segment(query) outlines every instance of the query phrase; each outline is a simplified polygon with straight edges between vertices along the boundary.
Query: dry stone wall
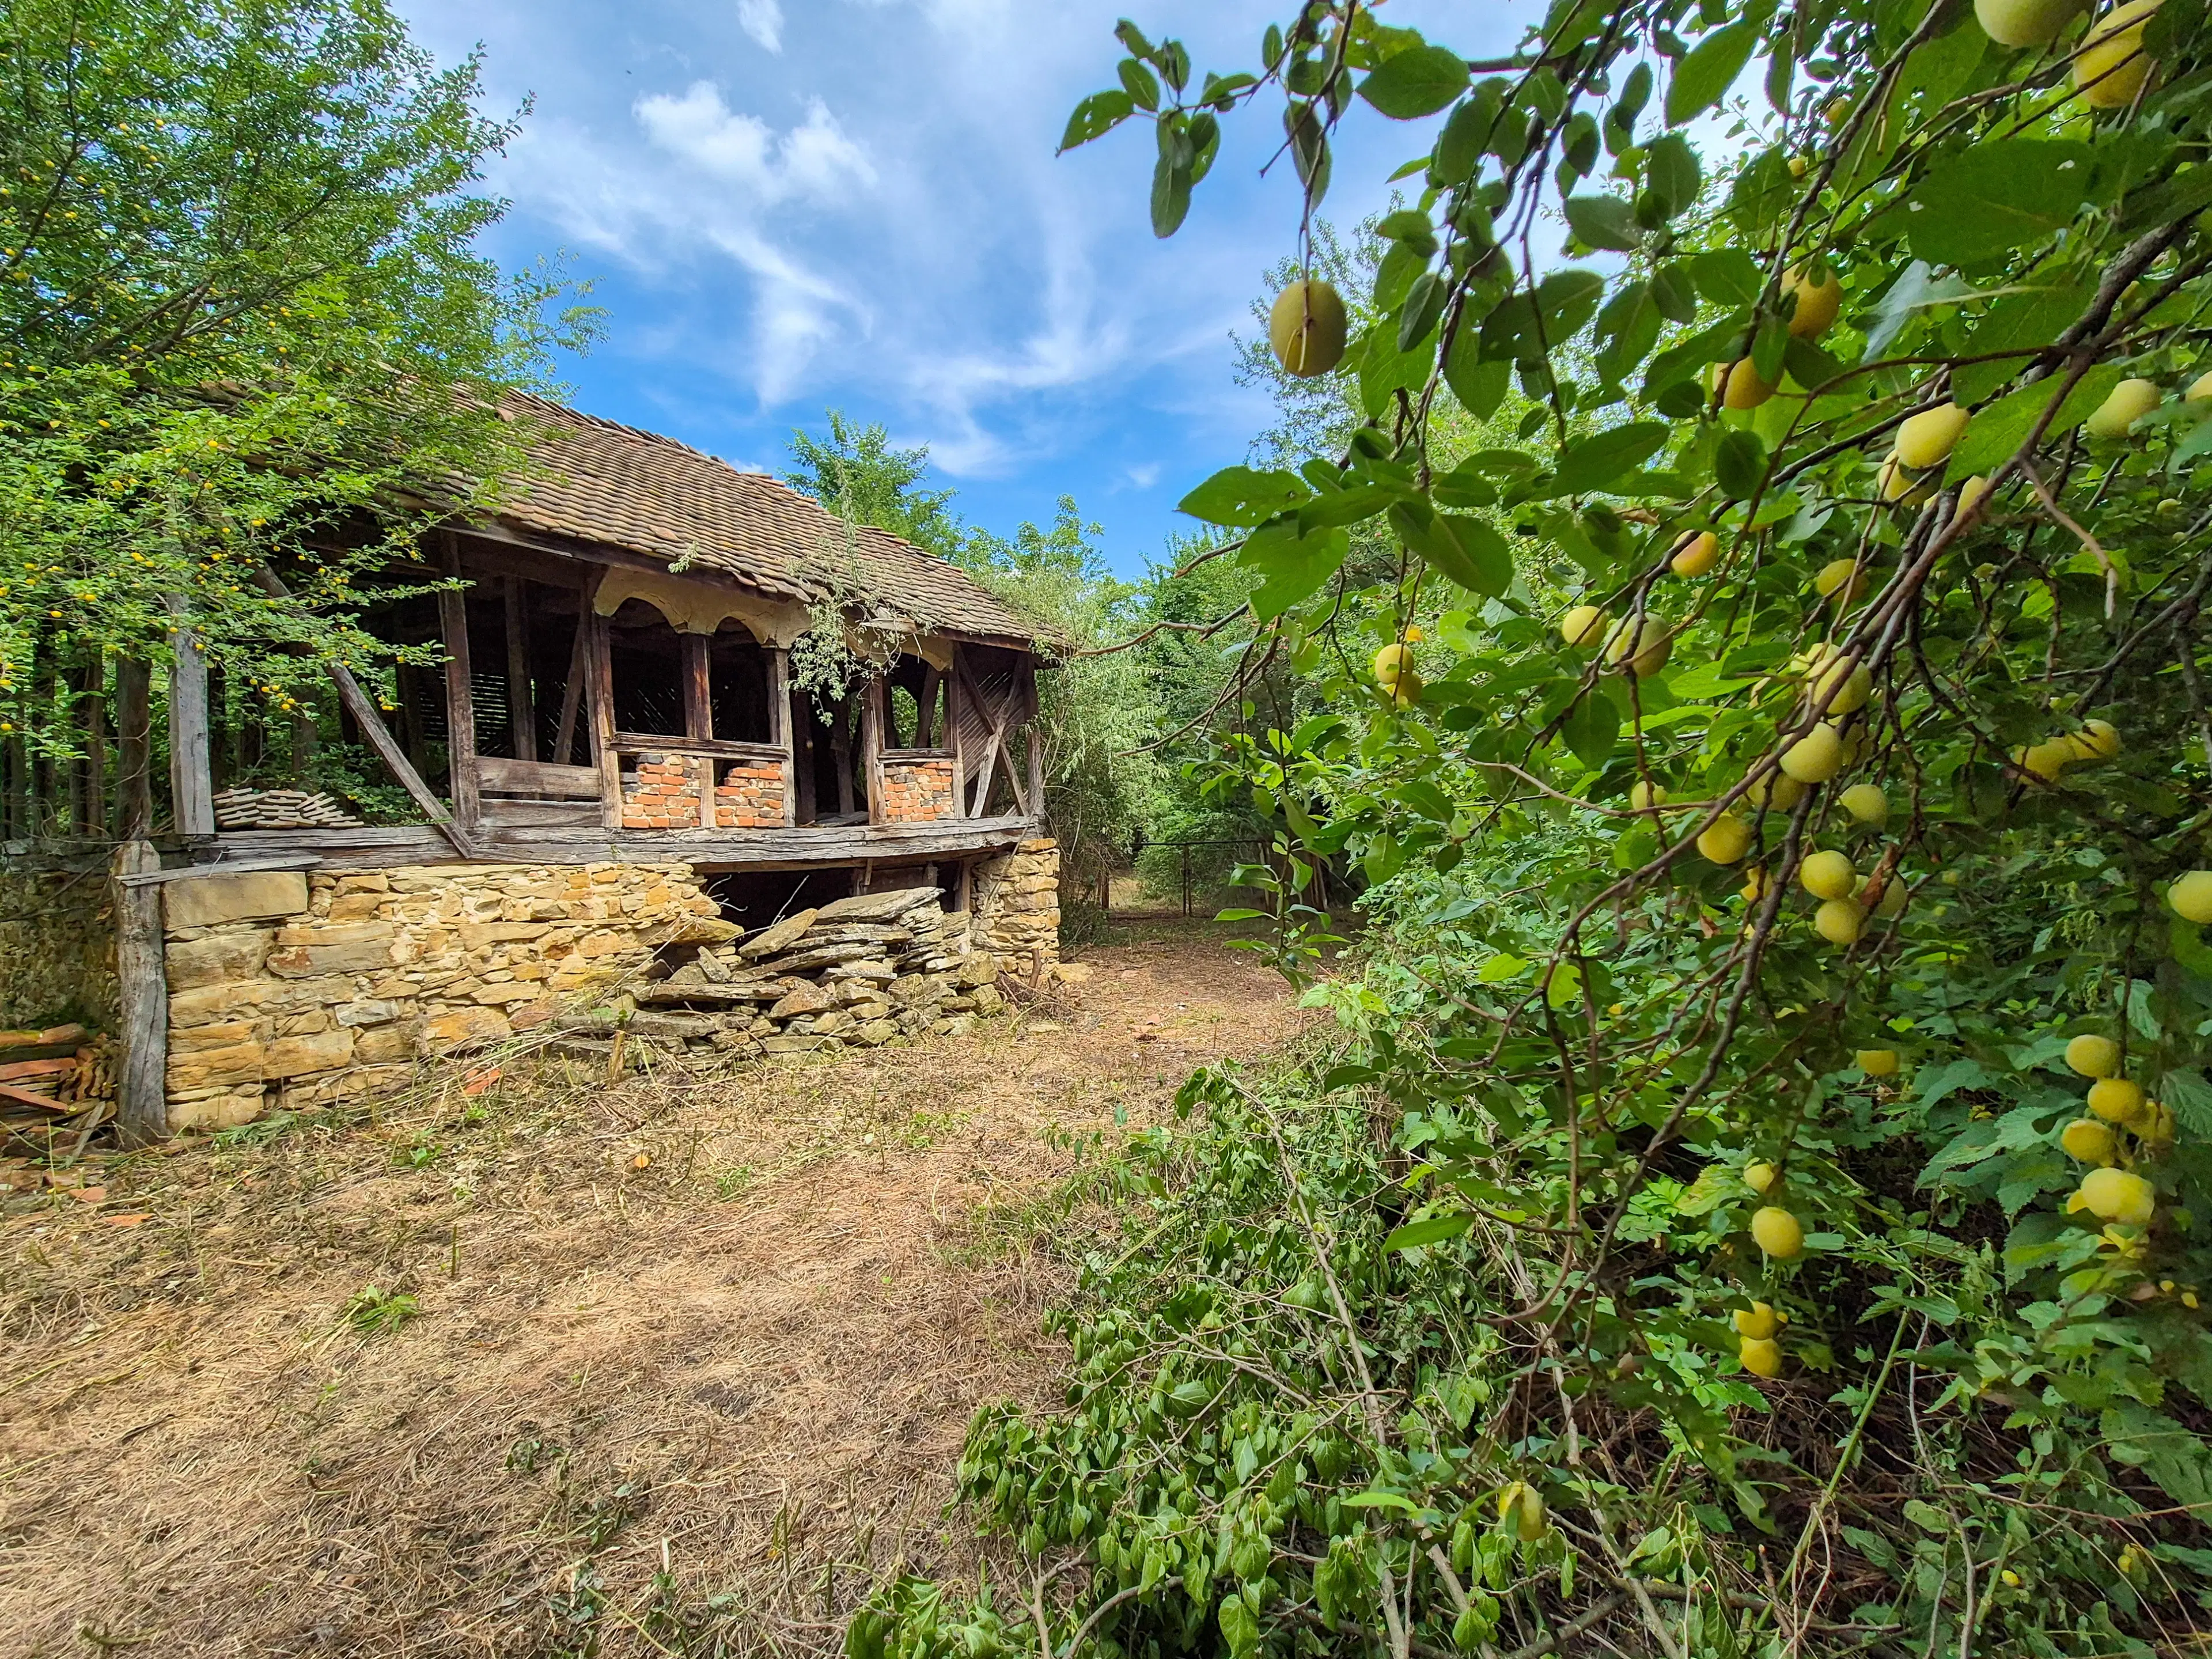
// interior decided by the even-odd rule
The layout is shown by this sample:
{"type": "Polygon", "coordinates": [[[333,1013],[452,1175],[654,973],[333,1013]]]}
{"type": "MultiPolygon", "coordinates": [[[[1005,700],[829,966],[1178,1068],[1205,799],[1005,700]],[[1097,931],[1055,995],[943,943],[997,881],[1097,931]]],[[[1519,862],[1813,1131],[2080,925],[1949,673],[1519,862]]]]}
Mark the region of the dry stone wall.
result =
{"type": "Polygon", "coordinates": [[[170,1012],[168,1093],[173,1128],[218,1127],[247,1121],[270,1106],[310,1106],[395,1086],[408,1079],[417,1060],[495,1040],[553,1017],[570,997],[638,973],[668,944],[714,945],[738,934],[684,865],[517,866],[475,864],[311,878],[291,872],[210,876],[164,884],[170,1012]]]}
{"type": "Polygon", "coordinates": [[[1010,852],[979,861],[972,873],[976,933],[990,951],[1008,961],[1009,969],[1019,975],[1033,972],[1031,963],[1048,966],[1059,961],[1060,858],[1057,842],[1049,837],[1019,842],[1010,852]]]}
{"type": "Polygon", "coordinates": [[[45,1027],[75,1019],[104,1030],[115,1028],[118,1002],[110,884],[103,872],[0,875],[0,1027],[45,1027]]]}

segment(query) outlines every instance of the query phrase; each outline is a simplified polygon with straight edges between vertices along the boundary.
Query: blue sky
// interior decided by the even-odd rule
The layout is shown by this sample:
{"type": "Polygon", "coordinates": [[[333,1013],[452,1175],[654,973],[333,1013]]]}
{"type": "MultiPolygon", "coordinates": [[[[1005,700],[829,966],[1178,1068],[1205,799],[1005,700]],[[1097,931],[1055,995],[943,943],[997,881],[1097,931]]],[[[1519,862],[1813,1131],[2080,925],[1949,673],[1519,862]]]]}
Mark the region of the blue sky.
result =
{"type": "MultiPolygon", "coordinates": [[[[1243,328],[1267,267],[1294,247],[1297,191],[1287,167],[1259,176],[1279,133],[1278,105],[1239,115],[1181,234],[1157,243],[1147,223],[1151,128],[1133,125],[1065,158],[1052,154],[1072,105],[1113,80],[1116,15],[1186,40],[1200,70],[1250,67],[1262,28],[1291,5],[1188,0],[1165,6],[1047,0],[401,0],[418,40],[447,64],[481,42],[493,109],[535,100],[522,135],[489,182],[514,204],[490,252],[512,266],[561,251],[609,313],[604,343],[562,369],[580,407],[673,435],[744,467],[780,470],[791,428],[822,428],[826,408],[884,425],[901,444],[924,444],[967,518],[1003,534],[1073,493],[1119,570],[1137,573],[1179,526],[1174,501],[1213,468],[1237,460],[1269,415],[1263,398],[1233,384],[1231,330],[1243,328]]],[[[1374,209],[1390,169],[1430,142],[1426,123],[1401,127],[1367,113],[1355,121],[1326,210],[1346,223],[1374,209]]],[[[1471,55],[1504,49],[1536,9],[1392,0],[1389,21],[1428,26],[1471,55]]]]}

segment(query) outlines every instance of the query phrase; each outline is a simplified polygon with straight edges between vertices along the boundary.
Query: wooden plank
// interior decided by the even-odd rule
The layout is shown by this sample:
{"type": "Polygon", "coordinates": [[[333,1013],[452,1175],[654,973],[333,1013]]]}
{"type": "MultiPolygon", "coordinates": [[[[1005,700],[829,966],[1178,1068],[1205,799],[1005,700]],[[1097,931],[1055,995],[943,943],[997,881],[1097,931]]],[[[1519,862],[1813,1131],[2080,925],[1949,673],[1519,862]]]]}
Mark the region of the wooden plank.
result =
{"type": "MultiPolygon", "coordinates": [[[[462,857],[473,855],[468,837],[404,755],[370,698],[362,690],[349,668],[334,660],[325,665],[343,709],[351,717],[361,733],[437,831],[462,857]]],[[[257,581],[271,598],[282,600],[289,597],[288,588],[265,565],[257,572],[257,581]]]]}
{"type": "Polygon", "coordinates": [[[159,854],[147,840],[134,839],[118,845],[111,868],[118,881],[112,907],[117,921],[117,963],[124,1051],[118,1079],[118,1133],[126,1145],[143,1145],[166,1138],[168,1132],[166,1071],[168,1005],[161,894],[151,887],[124,887],[120,878],[159,868],[159,854]]]}
{"type": "Polygon", "coordinates": [[[927,750],[933,746],[941,676],[935,665],[924,664],[921,694],[917,700],[918,710],[916,728],[913,747],[918,750],[927,750]]]}
{"type": "Polygon", "coordinates": [[[595,768],[542,762],[510,760],[496,757],[483,757],[477,762],[482,788],[508,794],[537,795],[564,799],[598,799],[599,787],[599,773],[595,768]]]}
{"type": "Polygon", "coordinates": [[[126,888],[158,885],[198,878],[252,872],[313,869],[320,860],[312,853],[273,854],[152,870],[116,878],[120,885],[126,888]]]}
{"type": "Polygon", "coordinates": [[[528,664],[527,621],[525,606],[525,582],[512,575],[501,578],[509,720],[516,759],[529,763],[536,760],[536,714],[528,664]]]}
{"type": "MultiPolygon", "coordinates": [[[[477,763],[475,722],[465,589],[444,588],[437,595],[438,612],[446,657],[445,672],[450,793],[453,817],[465,836],[472,833],[480,819],[479,786],[477,763]]],[[[459,574],[458,551],[450,536],[446,537],[445,562],[448,575],[459,574]]]]}
{"type": "Polygon", "coordinates": [[[1042,733],[1036,721],[1040,706],[1034,658],[1024,662],[1022,678],[1025,708],[1028,789],[1024,808],[1030,816],[1042,821],[1045,815],[1045,802],[1042,733]]]}
{"type": "Polygon", "coordinates": [[[598,830],[600,825],[600,808],[595,786],[592,797],[584,800],[487,799],[483,802],[484,832],[487,836],[507,829],[548,826],[559,826],[598,830]]]}
{"type": "Polygon", "coordinates": [[[955,757],[954,778],[955,817],[970,817],[968,797],[968,773],[962,726],[964,672],[962,662],[962,647],[956,644],[952,648],[952,666],[947,680],[945,696],[948,740],[955,757]]]}
{"type": "Polygon", "coordinates": [[[178,834],[205,836],[216,833],[209,735],[208,677],[205,661],[193,630],[186,624],[187,607],[181,595],[165,595],[166,606],[175,621],[168,707],[171,757],[172,821],[178,834]]]}
{"type": "Polygon", "coordinates": [[[781,750],[780,767],[784,824],[790,827],[797,823],[795,744],[793,738],[793,712],[788,671],[788,653],[772,647],[764,649],[770,744],[781,750]]]}
{"type": "Polygon", "coordinates": [[[582,622],[587,631],[592,763],[599,771],[602,823],[610,831],[620,830],[622,820],[622,793],[619,753],[615,744],[614,699],[609,620],[599,615],[592,602],[597,592],[597,581],[586,599],[582,622]]]}
{"type": "MultiPolygon", "coordinates": [[[[916,861],[1000,851],[1024,837],[1033,827],[1026,817],[1006,817],[887,825],[810,825],[754,830],[612,832],[575,826],[487,827],[469,855],[473,860],[528,865],[684,861],[741,869],[794,870],[849,865],[866,860],[916,861]]],[[[218,840],[227,856],[281,853],[313,854],[325,871],[372,870],[459,862],[451,846],[427,825],[225,832],[218,840]]]]}
{"type": "Polygon", "coordinates": [[[708,639],[703,635],[687,633],[679,635],[681,656],[680,668],[686,737],[696,741],[712,741],[714,738],[708,655],[708,639]]]}
{"type": "Polygon", "coordinates": [[[116,810],[112,830],[119,840],[143,840],[151,830],[152,812],[150,780],[150,667],[144,660],[125,658],[118,663],[117,678],[118,772],[116,810]]]}
{"type": "Polygon", "coordinates": [[[883,676],[872,676],[865,683],[861,694],[861,736],[863,774],[867,794],[866,807],[870,823],[882,823],[884,812],[881,763],[888,696],[888,682],[883,676]]]}
{"type": "Polygon", "coordinates": [[[564,688],[553,754],[550,757],[554,763],[566,764],[573,763],[577,726],[588,672],[587,648],[589,634],[586,617],[578,616],[564,688]]]}

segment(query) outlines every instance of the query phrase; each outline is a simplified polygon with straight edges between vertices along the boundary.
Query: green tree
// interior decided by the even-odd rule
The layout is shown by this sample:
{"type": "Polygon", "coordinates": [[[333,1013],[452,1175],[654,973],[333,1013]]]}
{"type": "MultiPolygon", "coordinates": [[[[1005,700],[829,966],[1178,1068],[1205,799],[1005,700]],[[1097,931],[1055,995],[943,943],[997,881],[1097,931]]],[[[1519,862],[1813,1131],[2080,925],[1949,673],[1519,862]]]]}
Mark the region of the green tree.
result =
{"type": "MultiPolygon", "coordinates": [[[[1067,144],[1146,119],[1155,230],[1177,229],[1233,116],[1266,102],[1303,186],[1302,277],[1345,123],[1431,118],[1342,336],[1326,292],[1286,299],[1275,349],[1358,410],[1339,447],[1220,471],[1185,499],[1254,582],[1245,677],[1285,664],[1322,705],[1295,725],[1230,732],[1220,786],[1249,792],[1286,866],[1346,854],[1365,872],[1379,944],[1358,978],[1314,986],[1343,1033],[1327,1065],[1267,1089],[1208,1074],[1184,1092],[1202,1125],[1142,1154],[1191,1185],[1100,1264],[1075,1310],[1070,1411],[979,1419],[963,1471],[969,1499],[1033,1554],[1079,1548],[1095,1571],[1069,1605],[989,1620],[1012,1650],[1091,1634],[1118,1651],[1543,1650],[1580,1638],[1631,1654],[2146,1654],[2197,1642],[2212,1579],[2209,1206],[2212,1206],[2212,716],[2207,716],[2203,455],[2212,453],[2212,140],[2200,6],[1808,0],[1749,7],[1559,0],[1510,55],[1480,64],[1352,0],[1322,0],[1266,32],[1254,68],[1198,76],[1184,48],[1122,23],[1117,83],[1074,112],[1067,144]],[[1380,1120],[1394,1134],[1388,1158],[1340,1131],[1380,1120]]],[[[856,1654],[979,1639],[907,1591],[854,1630],[856,1654]]],[[[1285,966],[1307,965],[1288,902],[1285,966]]]]}
{"type": "Polygon", "coordinates": [[[957,491],[921,488],[929,469],[927,445],[902,450],[891,445],[886,428],[878,422],[856,428],[839,410],[827,411],[828,437],[820,440],[803,429],[793,429],[787,447],[796,465],[783,475],[786,482],[855,523],[884,529],[942,557],[957,558],[970,533],[950,507],[957,491]]]}
{"type": "Polygon", "coordinates": [[[367,668],[390,654],[354,622],[378,572],[438,515],[484,503],[521,459],[525,434],[498,416],[502,389],[543,384],[549,347],[581,342],[590,313],[553,308],[563,286],[552,272],[503,276],[475,246],[501,208],[472,188],[514,125],[480,115],[476,60],[439,72],[381,0],[15,0],[0,12],[0,722],[34,746],[61,752],[75,742],[75,702],[102,684],[115,657],[161,661],[180,623],[272,709],[310,705],[331,658],[367,668]],[[258,580],[264,566],[278,569],[294,597],[278,604],[258,580]]]}

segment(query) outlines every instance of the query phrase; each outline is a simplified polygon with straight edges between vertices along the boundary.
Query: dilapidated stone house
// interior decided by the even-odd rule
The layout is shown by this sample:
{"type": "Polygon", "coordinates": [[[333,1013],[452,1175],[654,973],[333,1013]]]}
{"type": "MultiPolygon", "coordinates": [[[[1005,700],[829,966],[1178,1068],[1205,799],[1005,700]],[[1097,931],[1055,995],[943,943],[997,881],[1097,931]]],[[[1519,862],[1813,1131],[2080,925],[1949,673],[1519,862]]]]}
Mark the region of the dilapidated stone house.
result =
{"type": "Polygon", "coordinates": [[[556,1018],[596,987],[652,970],[685,997],[690,1036],[731,1046],[894,1033],[983,990],[982,954],[1046,964],[1056,952],[1057,851],[1042,836],[1037,630],[957,568],[881,531],[852,526],[785,485],[661,437],[532,399],[512,407],[538,432],[537,467],[494,518],[441,526],[396,577],[459,581],[384,604],[364,619],[386,641],[438,647],[441,669],[403,666],[382,699],[336,675],[345,735],[370,749],[416,805],[416,823],[364,825],[329,799],[234,782],[241,744],[188,647],[167,688],[168,822],[112,860],[94,837],[10,841],[5,881],[37,924],[0,956],[0,1021],[35,1019],[59,976],[74,1006],[112,1013],[167,1128],[211,1126],[388,1086],[422,1059],[493,1042],[556,1018]],[[58,968],[39,939],[77,940],[58,968]]]}

